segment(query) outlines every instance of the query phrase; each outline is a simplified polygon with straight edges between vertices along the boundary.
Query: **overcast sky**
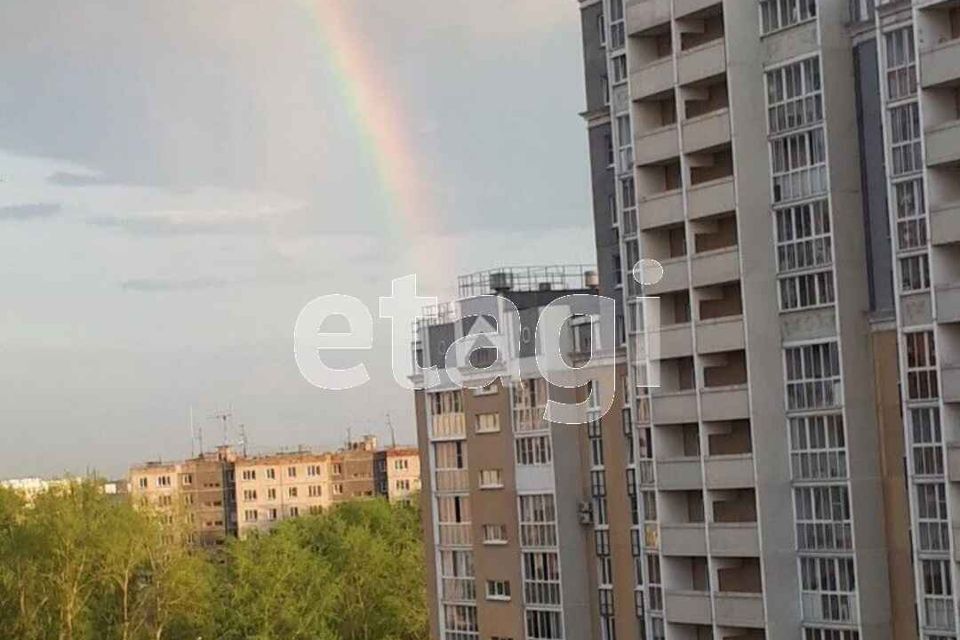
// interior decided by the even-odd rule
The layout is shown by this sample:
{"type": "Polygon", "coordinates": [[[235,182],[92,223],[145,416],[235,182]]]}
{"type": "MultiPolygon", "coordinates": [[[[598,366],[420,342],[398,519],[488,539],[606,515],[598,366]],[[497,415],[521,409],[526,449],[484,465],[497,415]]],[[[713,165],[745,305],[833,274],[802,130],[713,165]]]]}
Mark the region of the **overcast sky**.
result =
{"type": "Polygon", "coordinates": [[[10,0],[0,3],[0,392],[0,477],[81,473],[90,468],[117,475],[133,460],[182,457],[190,452],[189,408],[209,445],[224,437],[207,416],[227,407],[246,428],[251,449],[339,444],[349,429],[385,436],[384,417],[389,411],[401,441],[414,442],[412,396],[391,381],[386,320],[377,325],[377,348],[368,357],[373,382],[359,391],[320,392],[302,380],[293,359],[292,330],[298,311],[312,298],[334,292],[355,294],[376,309],[376,297],[389,294],[390,280],[419,267],[423,293],[449,298],[457,273],[507,264],[593,262],[586,143],[577,4],[572,0],[317,0],[342,3],[343,32],[376,67],[377,91],[387,97],[427,193],[429,234],[390,228],[399,215],[380,194],[375,154],[350,109],[350,88],[339,79],[335,58],[310,3],[296,0],[62,0],[10,0]],[[434,261],[440,243],[451,248],[434,261]]]}

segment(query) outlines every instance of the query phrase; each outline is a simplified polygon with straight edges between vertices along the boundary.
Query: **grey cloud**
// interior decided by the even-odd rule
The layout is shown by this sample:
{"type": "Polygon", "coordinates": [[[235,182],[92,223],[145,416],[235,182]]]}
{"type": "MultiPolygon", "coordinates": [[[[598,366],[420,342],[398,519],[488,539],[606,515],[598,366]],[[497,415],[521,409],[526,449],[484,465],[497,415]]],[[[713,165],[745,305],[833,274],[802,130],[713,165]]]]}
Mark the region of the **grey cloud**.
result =
{"type": "Polygon", "coordinates": [[[114,182],[104,176],[58,171],[48,176],[47,181],[60,186],[78,187],[85,186],[104,185],[113,183],[114,182]]]}
{"type": "Polygon", "coordinates": [[[125,280],[120,287],[125,291],[141,293],[156,293],[190,291],[222,288],[230,285],[227,281],[214,278],[173,279],[151,278],[125,280]]]}
{"type": "Polygon", "coordinates": [[[0,206],[0,221],[24,221],[28,220],[50,218],[60,213],[62,208],[59,203],[31,203],[29,204],[20,204],[16,205],[0,206]]]}

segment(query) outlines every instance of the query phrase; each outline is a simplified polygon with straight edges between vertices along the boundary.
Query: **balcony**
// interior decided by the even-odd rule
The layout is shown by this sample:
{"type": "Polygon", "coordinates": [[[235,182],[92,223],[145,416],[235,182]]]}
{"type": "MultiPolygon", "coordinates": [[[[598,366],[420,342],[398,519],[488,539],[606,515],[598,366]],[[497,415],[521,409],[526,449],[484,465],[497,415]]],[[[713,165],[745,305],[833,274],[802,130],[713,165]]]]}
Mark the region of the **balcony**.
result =
{"type": "Polygon", "coordinates": [[[926,160],[928,165],[933,166],[947,165],[960,163],[960,120],[954,120],[925,130],[926,150],[926,160]]]}
{"type": "Polygon", "coordinates": [[[654,296],[663,294],[671,291],[675,291],[689,288],[689,276],[686,257],[683,257],[660,260],[663,267],[663,277],[658,283],[645,286],[644,291],[645,295],[654,296]]]}
{"type": "Polygon", "coordinates": [[[666,556],[672,556],[689,557],[706,555],[706,541],[705,528],[702,523],[669,523],[663,522],[660,526],[662,540],[661,553],[666,556]]]}
{"type": "Polygon", "coordinates": [[[678,57],[678,69],[679,83],[684,86],[724,72],[726,67],[725,44],[723,37],[682,52],[678,57]]]}
{"type": "Polygon", "coordinates": [[[943,363],[941,370],[941,389],[944,401],[951,403],[960,403],[960,364],[952,363],[943,363]]]}
{"type": "Polygon", "coordinates": [[[732,387],[704,389],[701,394],[701,403],[704,420],[713,421],[743,420],[749,418],[749,400],[746,385],[737,385],[732,387]]]}
{"type": "Polygon", "coordinates": [[[671,56],[666,57],[655,60],[635,70],[630,76],[630,91],[633,98],[639,100],[674,89],[674,77],[673,60],[671,56]]]}
{"type": "Polygon", "coordinates": [[[701,354],[744,349],[745,343],[744,325],[742,316],[733,316],[701,321],[697,325],[697,352],[701,354]]]}
{"type": "Polygon", "coordinates": [[[718,625],[737,627],[749,627],[754,628],[763,627],[765,623],[763,597],[761,593],[738,593],[718,592],[715,596],[716,621],[718,625]]]}
{"type": "Polygon", "coordinates": [[[960,201],[943,204],[933,207],[930,213],[931,238],[932,244],[939,245],[956,243],[960,242],[960,201]]]}
{"type": "Polygon", "coordinates": [[[431,417],[431,431],[432,437],[436,439],[453,438],[464,438],[466,434],[465,414],[461,413],[447,413],[435,415],[431,417]]]}
{"type": "Polygon", "coordinates": [[[740,275],[739,266],[739,255],[737,247],[732,247],[706,252],[694,255],[692,261],[692,282],[694,287],[700,287],[738,280],[740,275]]]}
{"type": "Polygon", "coordinates": [[[702,480],[701,463],[699,458],[676,458],[657,461],[657,485],[660,490],[677,491],[701,489],[703,485],[702,480]]]}
{"type": "Polygon", "coordinates": [[[953,441],[947,444],[947,471],[948,479],[952,482],[960,482],[960,442],[953,441]]]}
{"type": "Polygon", "coordinates": [[[653,389],[654,399],[652,405],[653,423],[658,424],[682,424],[698,421],[698,416],[696,394],[695,390],[672,391],[663,391],[659,389],[653,389]]]}
{"type": "Polygon", "coordinates": [[[660,358],[672,358],[688,356],[692,355],[693,351],[691,326],[688,324],[679,324],[662,327],[658,334],[660,341],[660,358]]]}
{"type": "Polygon", "coordinates": [[[687,205],[690,218],[695,219],[714,215],[735,210],[735,202],[734,181],[732,177],[725,177],[716,180],[708,181],[689,188],[687,205]]]}
{"type": "Polygon", "coordinates": [[[731,139],[731,129],[728,109],[721,109],[698,117],[686,120],[683,124],[683,153],[690,153],[730,143],[731,139]]]}
{"type": "Polygon", "coordinates": [[[721,0],[675,0],[674,13],[677,18],[683,17],[696,12],[701,11],[714,5],[721,4],[721,0]]]}
{"type": "Polygon", "coordinates": [[[755,486],[753,458],[752,454],[741,454],[739,455],[710,456],[705,459],[705,471],[707,488],[720,490],[729,489],[749,488],[755,486]]]}
{"type": "Polygon", "coordinates": [[[442,577],[442,599],[446,602],[470,602],[476,600],[476,587],[474,578],[458,578],[442,577]]]}
{"type": "Polygon", "coordinates": [[[636,35],[664,25],[668,25],[671,19],[670,0],[638,0],[627,6],[625,11],[627,35],[636,35]]]}
{"type": "Polygon", "coordinates": [[[936,286],[937,321],[941,323],[953,323],[960,322],[960,283],[953,282],[949,284],[936,286]]]}
{"type": "Polygon", "coordinates": [[[468,546],[472,545],[472,532],[470,523],[438,523],[438,529],[439,533],[438,540],[438,544],[442,546],[468,546]]]}
{"type": "Polygon", "coordinates": [[[929,88],[953,84],[960,82],[960,66],[957,62],[960,58],[960,39],[953,39],[938,45],[926,51],[920,51],[920,83],[925,88],[929,88]]]}
{"type": "Polygon", "coordinates": [[[435,488],[437,492],[461,492],[469,490],[469,477],[467,469],[441,469],[436,471],[435,476],[435,488]]]}
{"type": "Polygon", "coordinates": [[[644,165],[653,164],[679,156],[679,143],[678,130],[675,124],[668,124],[654,129],[637,132],[634,139],[634,160],[636,165],[644,165]]]}
{"type": "Polygon", "coordinates": [[[664,614],[667,622],[682,624],[699,624],[710,625],[713,621],[710,593],[703,591],[665,591],[664,596],[664,614]]]}
{"type": "Polygon", "coordinates": [[[715,556],[734,557],[759,557],[760,549],[758,529],[756,523],[715,523],[710,524],[708,532],[709,537],[711,554],[715,556]]]}
{"type": "Polygon", "coordinates": [[[645,196],[638,204],[639,229],[644,230],[680,223],[684,220],[682,193],[678,190],[645,196]]]}

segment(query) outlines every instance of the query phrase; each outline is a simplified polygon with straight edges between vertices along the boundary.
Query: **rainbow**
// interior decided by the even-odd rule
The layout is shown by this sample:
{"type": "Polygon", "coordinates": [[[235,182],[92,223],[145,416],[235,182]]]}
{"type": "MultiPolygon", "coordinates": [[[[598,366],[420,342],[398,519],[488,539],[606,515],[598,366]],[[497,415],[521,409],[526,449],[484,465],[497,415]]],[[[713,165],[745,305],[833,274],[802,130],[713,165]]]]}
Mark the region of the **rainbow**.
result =
{"type": "MultiPolygon", "coordinates": [[[[384,207],[390,242],[400,242],[403,249],[410,249],[413,242],[422,240],[435,218],[435,208],[427,192],[427,174],[418,164],[416,146],[410,135],[409,124],[410,118],[405,116],[403,106],[396,98],[383,74],[384,65],[371,57],[359,32],[355,29],[345,8],[351,2],[340,0],[303,0],[320,34],[320,40],[337,78],[340,91],[362,143],[375,166],[384,207]]],[[[432,247],[429,257],[418,251],[413,261],[421,272],[437,270],[440,247],[432,247]]]]}

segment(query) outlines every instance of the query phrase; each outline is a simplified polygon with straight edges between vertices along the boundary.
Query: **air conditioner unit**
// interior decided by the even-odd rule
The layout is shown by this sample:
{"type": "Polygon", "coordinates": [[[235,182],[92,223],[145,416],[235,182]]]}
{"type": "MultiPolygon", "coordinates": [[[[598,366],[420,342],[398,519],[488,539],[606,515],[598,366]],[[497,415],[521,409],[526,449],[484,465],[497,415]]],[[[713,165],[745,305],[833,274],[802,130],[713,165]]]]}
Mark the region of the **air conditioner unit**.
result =
{"type": "Polygon", "coordinates": [[[579,504],[578,513],[580,525],[589,525],[593,523],[592,504],[588,501],[581,501],[579,504]]]}

